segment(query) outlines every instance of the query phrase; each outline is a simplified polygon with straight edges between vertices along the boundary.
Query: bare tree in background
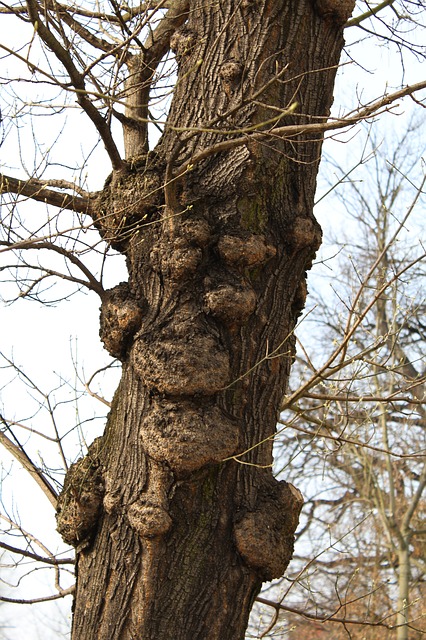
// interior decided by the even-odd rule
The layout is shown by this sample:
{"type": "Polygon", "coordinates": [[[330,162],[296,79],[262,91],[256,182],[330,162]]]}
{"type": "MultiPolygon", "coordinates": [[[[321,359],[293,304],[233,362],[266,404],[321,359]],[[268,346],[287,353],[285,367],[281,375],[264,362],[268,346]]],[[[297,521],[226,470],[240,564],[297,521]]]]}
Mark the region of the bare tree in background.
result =
{"type": "Polygon", "coordinates": [[[424,329],[425,302],[424,297],[425,251],[416,234],[424,205],[425,179],[419,145],[421,126],[410,128],[399,140],[392,141],[394,152],[374,146],[369,161],[341,191],[342,204],[355,223],[346,240],[336,237],[334,246],[339,248],[340,273],[334,269],[331,281],[333,296],[321,288],[316,307],[301,326],[302,340],[294,376],[295,392],[284,401],[282,424],[287,425],[279,438],[285,472],[297,478],[307,500],[296,552],[299,566],[309,563],[294,587],[293,597],[307,604],[300,610],[317,622],[303,623],[291,617],[299,632],[313,633],[319,620],[343,620],[345,630],[323,625],[318,637],[332,633],[333,638],[349,637],[364,638],[369,624],[368,638],[421,638],[426,632],[424,617],[426,534],[424,525],[426,488],[424,329]],[[295,453],[288,463],[289,449],[295,453]]]}
{"type": "MultiPolygon", "coordinates": [[[[422,2],[360,3],[352,20],[355,0],[228,0],[218,3],[199,0],[153,1],[132,6],[88,3],[82,7],[30,0],[25,5],[1,6],[2,17],[28,33],[24,46],[1,45],[7,59],[22,63],[16,76],[8,78],[8,91],[16,96],[14,117],[25,119],[28,110],[60,116],[65,107],[77,106],[105,146],[112,170],[102,189],[93,192],[83,173],[53,177],[48,150],[29,176],[3,171],[0,190],[9,204],[3,217],[2,250],[13,255],[8,266],[16,273],[21,297],[49,300],[49,283],[55,278],[93,291],[102,299],[100,336],[108,352],[122,363],[122,377],[112,403],[104,434],[91,444],[85,457],[69,467],[60,496],[45,470],[28,456],[15,432],[20,426],[3,417],[2,442],[34,477],[57,510],[58,528],[65,541],[77,549],[72,639],[243,639],[250,611],[263,582],[283,575],[292,556],[294,536],[303,500],[295,486],[272,476],[272,441],[295,350],[294,327],[306,300],[306,275],[321,241],[321,230],[312,213],[324,132],[345,128],[388,109],[389,105],[426,87],[426,82],[399,89],[338,118],[329,119],[345,27],[366,29],[391,4],[391,17],[378,37],[417,51],[402,35],[406,24],[413,25],[422,2]],[[125,257],[129,279],[110,289],[103,288],[102,264],[114,251],[125,257]],[[19,207],[24,198],[44,204],[33,217],[19,207]],[[35,85],[50,95],[28,98],[23,87],[35,85]],[[149,129],[156,126],[162,131],[158,142],[150,148],[149,129]]],[[[47,405],[65,469],[69,466],[53,406],[47,405]]],[[[49,395],[28,379],[29,384],[48,401],[49,395]]],[[[59,574],[59,559],[49,558],[59,574]]],[[[64,148],[62,166],[70,165],[64,148]]],[[[72,591],[59,586],[59,596],[72,591]]],[[[41,145],[34,128],[34,145],[41,145]]]]}

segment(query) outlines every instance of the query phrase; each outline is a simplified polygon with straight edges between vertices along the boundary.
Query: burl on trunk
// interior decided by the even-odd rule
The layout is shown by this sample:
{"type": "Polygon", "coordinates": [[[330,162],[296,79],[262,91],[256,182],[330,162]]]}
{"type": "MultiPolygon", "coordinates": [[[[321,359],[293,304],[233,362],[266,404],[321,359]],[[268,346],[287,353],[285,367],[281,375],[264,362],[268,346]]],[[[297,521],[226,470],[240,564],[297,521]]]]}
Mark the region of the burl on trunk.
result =
{"type": "MultiPolygon", "coordinates": [[[[128,155],[125,169],[113,172],[98,198],[94,222],[104,238],[127,258],[129,279],[104,295],[101,314],[101,337],[110,354],[123,362],[122,380],[115,395],[104,435],[92,444],[86,457],[71,467],[61,496],[58,516],[59,530],[67,541],[77,547],[77,576],[72,639],[235,640],[243,638],[250,610],[263,581],[282,576],[290,560],[303,497],[291,484],[276,481],[271,472],[273,435],[294,352],[293,329],[306,299],[306,275],[322,235],[312,213],[314,193],[322,139],[301,133],[288,139],[273,134],[277,127],[323,121],[329,116],[335,73],[343,44],[342,29],[354,2],[299,0],[191,0],[180,16],[171,21],[169,44],[178,62],[178,77],[164,133],[154,150],[147,152],[143,122],[125,122],[128,155]]],[[[128,68],[129,118],[147,92],[141,79],[150,80],[142,53],[128,68]]]]}

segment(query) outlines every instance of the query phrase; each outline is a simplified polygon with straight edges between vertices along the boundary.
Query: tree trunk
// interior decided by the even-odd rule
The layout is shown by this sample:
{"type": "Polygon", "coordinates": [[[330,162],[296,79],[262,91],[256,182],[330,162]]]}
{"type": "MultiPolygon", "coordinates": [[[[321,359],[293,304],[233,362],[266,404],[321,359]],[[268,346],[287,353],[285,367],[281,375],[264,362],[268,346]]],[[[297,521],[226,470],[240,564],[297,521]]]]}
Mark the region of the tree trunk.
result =
{"type": "Polygon", "coordinates": [[[410,556],[408,536],[402,536],[399,542],[398,553],[398,601],[397,608],[398,612],[396,621],[397,625],[397,640],[408,640],[408,613],[410,605],[409,598],[410,572],[410,556]]]}
{"type": "Polygon", "coordinates": [[[73,465],[67,477],[58,512],[59,529],[66,540],[77,547],[77,577],[72,640],[113,639],[236,640],[244,637],[250,610],[263,581],[282,576],[290,559],[302,498],[292,485],[274,480],[271,472],[273,435],[294,352],[293,328],[305,302],[307,273],[322,236],[312,213],[321,139],[300,135],[287,140],[273,136],[273,122],[268,137],[251,139],[248,132],[286,111],[276,125],[322,121],[329,113],[336,69],[343,44],[342,31],[354,3],[334,0],[229,0],[220,3],[191,0],[187,21],[170,40],[179,64],[178,80],[163,137],[153,153],[128,157],[127,170],[113,172],[99,199],[95,223],[105,238],[127,257],[129,279],[104,295],[101,316],[101,336],[109,352],[123,361],[122,381],[115,395],[104,436],[93,443],[86,458],[73,465]],[[232,148],[207,152],[204,159],[188,169],[196,155],[218,143],[236,138],[235,130],[247,130],[246,142],[232,148]]]}

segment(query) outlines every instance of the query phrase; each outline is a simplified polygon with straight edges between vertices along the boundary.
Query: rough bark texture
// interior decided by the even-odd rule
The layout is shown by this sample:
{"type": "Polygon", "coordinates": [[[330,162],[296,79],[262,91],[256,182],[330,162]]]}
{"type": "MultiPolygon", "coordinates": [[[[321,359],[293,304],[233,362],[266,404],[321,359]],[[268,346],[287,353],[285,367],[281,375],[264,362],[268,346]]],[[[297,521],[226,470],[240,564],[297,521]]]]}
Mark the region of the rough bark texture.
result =
{"type": "Polygon", "coordinates": [[[95,222],[103,235],[127,257],[129,279],[105,295],[101,315],[101,336],[109,352],[123,361],[123,375],[112,406],[104,436],[91,447],[87,458],[72,467],[59,507],[58,528],[79,551],[72,639],[231,640],[243,639],[250,609],[263,581],[282,576],[290,560],[302,499],[295,487],[271,477],[272,439],[294,352],[293,328],[306,298],[305,278],[322,235],[312,212],[321,141],[301,135],[287,141],[270,136],[208,157],[175,179],[178,167],[189,165],[195,154],[227,138],[219,132],[257,125],[276,116],[278,110],[298,104],[278,125],[316,121],[329,116],[335,73],[343,44],[342,29],[354,2],[299,0],[229,0],[220,3],[191,0],[187,20],[170,39],[179,64],[179,75],[165,133],[154,151],[144,155],[144,138],[140,137],[140,156],[134,157],[136,144],[133,139],[127,171],[113,173],[104,188],[95,222]],[[229,457],[247,450],[237,461],[229,457]]]}

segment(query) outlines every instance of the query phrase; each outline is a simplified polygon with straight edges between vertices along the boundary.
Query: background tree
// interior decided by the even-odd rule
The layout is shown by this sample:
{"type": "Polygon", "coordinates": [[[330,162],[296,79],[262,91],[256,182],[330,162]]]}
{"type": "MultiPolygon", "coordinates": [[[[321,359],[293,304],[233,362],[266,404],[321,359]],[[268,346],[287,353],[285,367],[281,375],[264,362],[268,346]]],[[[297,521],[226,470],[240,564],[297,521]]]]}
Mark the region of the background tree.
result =
{"type": "MultiPolygon", "coordinates": [[[[302,499],[296,488],[271,476],[272,438],[294,351],[293,330],[306,296],[305,278],[322,236],[312,213],[323,131],[346,127],[385,109],[394,101],[425,87],[426,83],[406,87],[328,122],[336,72],[342,50],[344,26],[359,26],[392,2],[363,7],[354,22],[349,21],[355,2],[313,1],[204,3],[200,0],[146,3],[132,7],[115,4],[78,7],[28,1],[25,5],[5,6],[2,13],[29,33],[25,47],[2,45],[3,51],[24,66],[8,81],[9,91],[18,91],[23,81],[47,91],[36,100],[19,91],[18,109],[7,114],[25,124],[28,106],[35,115],[47,106],[50,115],[76,103],[105,147],[113,171],[102,186],[87,184],[80,167],[57,178],[50,149],[43,148],[34,128],[35,163],[28,176],[1,175],[1,192],[12,194],[3,223],[3,249],[14,258],[5,265],[17,272],[21,296],[54,302],[48,285],[54,278],[88,289],[101,297],[101,337],[110,354],[122,362],[122,378],[112,403],[105,433],[91,444],[85,457],[71,466],[65,454],[62,461],[67,472],[61,496],[45,469],[28,456],[15,432],[16,422],[4,417],[3,442],[38,481],[58,511],[58,528],[65,540],[76,548],[77,580],[74,597],[73,638],[242,638],[250,610],[263,581],[282,576],[290,559],[302,499]],[[125,257],[129,280],[107,290],[103,277],[103,263],[114,251],[125,257]],[[16,206],[26,198],[43,203],[37,211],[16,206]],[[152,149],[148,130],[159,125],[162,136],[152,149]]],[[[397,14],[387,36],[406,46],[398,30],[413,14],[397,14]]],[[[47,405],[54,431],[53,442],[62,451],[64,433],[53,418],[58,407],[47,405]]],[[[421,5],[406,2],[399,6],[412,11],[421,5]]]]}
{"type": "Polygon", "coordinates": [[[365,637],[365,624],[369,624],[368,638],[421,638],[424,634],[425,532],[424,528],[426,473],[425,459],[424,368],[424,247],[415,241],[424,201],[424,169],[418,155],[424,151],[418,143],[419,125],[393,142],[394,152],[372,143],[373,151],[341,191],[342,204],[356,224],[345,240],[340,233],[331,246],[339,251],[338,259],[327,263],[323,276],[332,286],[332,295],[322,283],[313,309],[299,329],[302,342],[294,375],[295,392],[285,401],[281,424],[286,425],[279,437],[278,459],[302,489],[307,502],[295,552],[301,573],[293,588],[293,599],[307,604],[301,611],[314,619],[309,624],[291,617],[296,629],[338,638],[348,637],[347,624],[352,638],[365,637]],[[346,630],[330,629],[330,625],[316,626],[315,618],[326,619],[330,617],[346,621],[346,630]],[[292,446],[294,453],[288,463],[288,451],[292,446]],[[305,572],[303,562],[309,562],[305,572]]]}

